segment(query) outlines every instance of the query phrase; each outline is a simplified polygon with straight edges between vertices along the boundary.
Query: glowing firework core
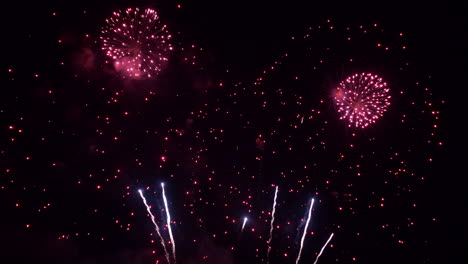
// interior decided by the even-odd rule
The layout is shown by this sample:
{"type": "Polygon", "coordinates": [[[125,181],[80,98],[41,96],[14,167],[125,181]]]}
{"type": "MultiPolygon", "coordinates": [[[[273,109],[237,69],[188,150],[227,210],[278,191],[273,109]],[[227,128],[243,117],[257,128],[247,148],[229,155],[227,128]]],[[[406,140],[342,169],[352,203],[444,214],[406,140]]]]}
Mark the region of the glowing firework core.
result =
{"type": "Polygon", "coordinates": [[[344,81],[340,83],[338,88],[336,89],[335,98],[336,105],[338,106],[338,112],[341,114],[340,119],[348,119],[349,127],[363,128],[375,122],[387,109],[390,104],[389,100],[391,97],[386,83],[379,76],[368,73],[363,73],[359,74],[355,74],[349,77],[344,81]]]}

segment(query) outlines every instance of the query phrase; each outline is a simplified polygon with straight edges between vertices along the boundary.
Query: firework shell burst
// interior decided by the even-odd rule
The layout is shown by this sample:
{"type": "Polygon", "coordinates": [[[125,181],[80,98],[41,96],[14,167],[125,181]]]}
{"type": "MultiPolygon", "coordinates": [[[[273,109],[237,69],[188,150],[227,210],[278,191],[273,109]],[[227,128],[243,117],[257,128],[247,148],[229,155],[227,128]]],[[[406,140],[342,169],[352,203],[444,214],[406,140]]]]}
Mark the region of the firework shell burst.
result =
{"type": "Polygon", "coordinates": [[[120,73],[123,78],[128,78],[135,79],[146,78],[150,79],[156,77],[167,62],[169,53],[173,50],[171,42],[171,36],[165,25],[161,24],[158,14],[154,9],[149,9],[129,8],[124,11],[119,11],[113,12],[112,17],[105,19],[106,22],[101,31],[102,50],[111,58],[116,71],[120,73]]]}
{"type": "Polygon", "coordinates": [[[375,122],[380,118],[387,109],[390,104],[389,99],[390,101],[389,89],[383,79],[378,76],[371,73],[362,73],[360,74],[355,74],[340,83],[336,91],[335,100],[338,107],[338,111],[341,115],[340,119],[347,119],[349,122],[349,127],[364,128],[375,122]]]}

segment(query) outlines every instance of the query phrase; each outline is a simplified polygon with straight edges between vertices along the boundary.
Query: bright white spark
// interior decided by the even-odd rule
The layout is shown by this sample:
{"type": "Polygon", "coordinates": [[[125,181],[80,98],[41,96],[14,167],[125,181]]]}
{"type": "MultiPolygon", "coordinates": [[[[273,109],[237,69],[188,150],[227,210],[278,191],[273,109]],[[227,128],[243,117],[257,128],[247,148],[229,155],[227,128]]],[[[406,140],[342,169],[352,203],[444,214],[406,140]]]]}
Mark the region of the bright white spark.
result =
{"type": "Polygon", "coordinates": [[[301,239],[301,243],[300,248],[297,259],[296,260],[296,264],[298,264],[300,259],[303,247],[303,245],[305,238],[308,227],[310,221],[312,210],[312,208],[314,203],[314,199],[312,197],[311,201],[311,205],[310,203],[308,218],[305,226],[303,235],[301,239]]]}
{"type": "Polygon", "coordinates": [[[245,226],[248,219],[247,217],[244,217],[244,219],[242,227],[241,232],[243,231],[245,226]]]}
{"type": "Polygon", "coordinates": [[[301,124],[303,124],[304,118],[304,116],[302,116],[301,119],[301,124]]]}
{"type": "Polygon", "coordinates": [[[332,233],[329,238],[321,249],[314,263],[315,264],[316,264],[319,258],[328,244],[331,240],[334,234],[332,233]]]}
{"type": "Polygon", "coordinates": [[[276,202],[278,190],[278,186],[276,186],[276,188],[274,198],[272,213],[272,216],[270,230],[270,234],[268,242],[267,259],[267,264],[269,263],[269,257],[271,249],[272,234],[274,227],[274,218],[276,206],[276,202]]]}
{"type": "Polygon", "coordinates": [[[169,255],[167,249],[165,245],[165,242],[161,234],[160,229],[155,220],[155,218],[153,214],[151,212],[150,207],[149,207],[145,198],[141,190],[138,190],[139,193],[146,207],[147,211],[150,215],[152,221],[155,227],[156,232],[159,237],[165,253],[166,258],[168,263],[170,263],[169,255]]]}
{"type": "Polygon", "coordinates": [[[165,210],[166,212],[168,229],[172,246],[173,252],[174,263],[176,263],[176,256],[175,247],[175,243],[172,232],[171,225],[171,220],[168,205],[165,193],[164,184],[165,183],[161,183],[163,193],[163,199],[165,206],[165,210]]]}

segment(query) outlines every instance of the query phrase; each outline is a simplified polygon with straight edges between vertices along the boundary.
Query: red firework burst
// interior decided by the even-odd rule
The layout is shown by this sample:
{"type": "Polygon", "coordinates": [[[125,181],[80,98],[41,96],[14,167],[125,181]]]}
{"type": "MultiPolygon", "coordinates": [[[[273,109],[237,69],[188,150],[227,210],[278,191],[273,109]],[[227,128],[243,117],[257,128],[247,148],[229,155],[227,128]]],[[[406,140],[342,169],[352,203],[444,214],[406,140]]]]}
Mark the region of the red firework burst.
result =
{"type": "Polygon", "coordinates": [[[163,66],[168,60],[169,52],[173,49],[170,42],[171,36],[166,29],[166,25],[162,25],[156,11],[152,9],[141,10],[138,8],[129,8],[124,11],[114,11],[112,17],[106,19],[106,23],[102,29],[100,38],[102,42],[102,48],[113,61],[115,69],[122,74],[123,77],[136,78],[150,78],[154,77],[161,71],[163,66]]]}
{"type": "Polygon", "coordinates": [[[341,114],[340,119],[347,119],[349,122],[349,127],[364,128],[375,122],[379,118],[380,118],[387,109],[390,104],[389,100],[390,100],[389,90],[386,83],[379,76],[369,73],[353,74],[345,80],[341,82],[336,90],[335,101],[338,107],[338,112],[341,114]]]}

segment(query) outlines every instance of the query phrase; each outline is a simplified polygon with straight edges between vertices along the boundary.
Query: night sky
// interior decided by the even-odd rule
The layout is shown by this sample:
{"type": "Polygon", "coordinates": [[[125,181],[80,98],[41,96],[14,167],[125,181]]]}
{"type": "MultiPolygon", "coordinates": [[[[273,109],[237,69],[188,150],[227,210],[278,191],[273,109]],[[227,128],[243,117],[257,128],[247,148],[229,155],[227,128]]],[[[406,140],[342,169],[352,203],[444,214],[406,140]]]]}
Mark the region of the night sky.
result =
{"type": "MultiPolygon", "coordinates": [[[[319,3],[248,1],[105,1],[58,4],[42,2],[33,4],[8,3],[1,18],[3,53],[0,65],[0,263],[168,263],[227,263],[295,264],[303,241],[299,263],[313,263],[324,246],[318,263],[445,263],[464,250],[463,225],[455,235],[449,229],[457,226],[452,215],[458,210],[456,175],[449,173],[448,126],[449,92],[447,78],[451,72],[448,56],[453,15],[446,6],[393,4],[319,3]],[[167,33],[153,29],[135,34],[156,37],[150,46],[131,42],[125,56],[109,57],[102,39],[124,34],[103,32],[114,12],[137,8],[156,10],[167,33]],[[381,100],[346,103],[366,119],[376,117],[366,128],[339,117],[344,114],[339,104],[346,78],[361,73],[378,76],[385,85],[390,104],[377,115],[373,109],[385,105],[381,100]],[[118,64],[148,51],[163,50],[161,54],[151,53],[158,71],[149,64],[122,67],[118,64]],[[145,196],[161,232],[159,237],[138,190],[145,196]],[[165,188],[171,221],[169,229],[161,182],[165,188]],[[278,190],[273,224],[272,215],[276,186],[278,190]],[[308,220],[312,197],[314,201],[309,224],[308,220]],[[149,77],[140,73],[148,69],[153,74],[149,77]]],[[[119,42],[111,45],[113,50],[127,44],[119,42]]],[[[371,84],[369,92],[383,92],[371,84]]]]}

